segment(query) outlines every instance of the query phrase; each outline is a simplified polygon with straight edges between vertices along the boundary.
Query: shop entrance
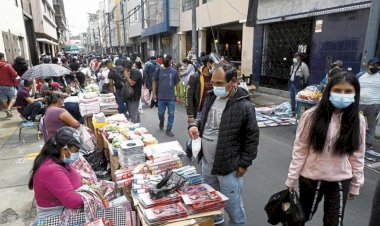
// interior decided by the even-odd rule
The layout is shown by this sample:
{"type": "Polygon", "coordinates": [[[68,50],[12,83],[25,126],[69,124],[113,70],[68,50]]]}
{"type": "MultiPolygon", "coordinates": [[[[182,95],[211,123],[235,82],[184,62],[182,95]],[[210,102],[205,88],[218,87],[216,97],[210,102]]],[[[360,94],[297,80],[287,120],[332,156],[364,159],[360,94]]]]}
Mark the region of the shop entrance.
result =
{"type": "Polygon", "coordinates": [[[267,87],[271,88],[287,90],[287,86],[290,75],[290,69],[292,62],[293,54],[299,50],[305,54],[304,62],[309,65],[309,58],[312,41],[314,18],[307,18],[305,19],[295,20],[270,24],[265,26],[264,34],[263,53],[262,60],[261,85],[267,87]]]}

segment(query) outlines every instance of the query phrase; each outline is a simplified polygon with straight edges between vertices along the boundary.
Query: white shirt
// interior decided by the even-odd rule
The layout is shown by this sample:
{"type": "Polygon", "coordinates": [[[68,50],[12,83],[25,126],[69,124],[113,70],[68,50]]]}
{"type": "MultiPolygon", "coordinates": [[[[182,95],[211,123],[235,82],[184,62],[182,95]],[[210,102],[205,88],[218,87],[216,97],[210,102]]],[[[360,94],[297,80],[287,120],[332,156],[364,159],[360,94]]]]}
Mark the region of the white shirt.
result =
{"type": "Polygon", "coordinates": [[[359,79],[360,85],[360,94],[361,92],[360,100],[360,104],[365,105],[367,105],[380,104],[380,71],[375,74],[368,74],[368,72],[364,73],[359,79]]]}

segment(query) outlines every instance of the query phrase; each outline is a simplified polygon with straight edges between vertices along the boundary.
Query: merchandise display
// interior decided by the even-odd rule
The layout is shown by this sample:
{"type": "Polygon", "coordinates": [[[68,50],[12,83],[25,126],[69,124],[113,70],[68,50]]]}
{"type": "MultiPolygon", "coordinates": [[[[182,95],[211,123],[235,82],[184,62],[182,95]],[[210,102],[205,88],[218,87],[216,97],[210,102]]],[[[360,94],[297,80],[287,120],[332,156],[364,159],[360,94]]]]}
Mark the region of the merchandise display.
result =
{"type": "Polygon", "coordinates": [[[318,103],[321,97],[322,97],[322,93],[320,91],[317,86],[308,86],[303,90],[297,93],[296,98],[297,100],[306,102],[311,103],[318,103]]]}
{"type": "Polygon", "coordinates": [[[182,218],[188,216],[188,214],[183,204],[179,202],[174,204],[162,205],[146,209],[141,208],[144,217],[147,222],[156,224],[163,223],[166,221],[178,218],[182,218]]]}

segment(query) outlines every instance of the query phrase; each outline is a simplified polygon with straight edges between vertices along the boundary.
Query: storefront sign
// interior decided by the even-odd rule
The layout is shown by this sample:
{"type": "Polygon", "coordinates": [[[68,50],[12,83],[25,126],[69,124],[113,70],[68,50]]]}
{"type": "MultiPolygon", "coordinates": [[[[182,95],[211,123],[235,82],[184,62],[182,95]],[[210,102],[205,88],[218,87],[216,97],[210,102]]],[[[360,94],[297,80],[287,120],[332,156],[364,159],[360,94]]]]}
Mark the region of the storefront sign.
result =
{"type": "Polygon", "coordinates": [[[323,20],[316,20],[315,29],[315,33],[319,33],[322,32],[323,24],[323,20]]]}

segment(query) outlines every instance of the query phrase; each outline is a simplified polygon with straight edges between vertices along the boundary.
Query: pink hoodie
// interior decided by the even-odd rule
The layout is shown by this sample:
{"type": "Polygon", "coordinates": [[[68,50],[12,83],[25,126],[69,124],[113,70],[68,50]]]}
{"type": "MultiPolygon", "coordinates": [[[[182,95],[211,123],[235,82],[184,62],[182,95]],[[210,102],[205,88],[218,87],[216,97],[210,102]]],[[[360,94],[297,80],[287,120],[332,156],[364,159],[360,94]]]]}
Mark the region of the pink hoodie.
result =
{"type": "Polygon", "coordinates": [[[344,180],[352,178],[351,183],[350,193],[358,195],[360,187],[364,184],[364,162],[366,125],[364,117],[360,113],[360,142],[359,149],[355,151],[352,155],[346,155],[340,156],[333,153],[333,148],[335,143],[339,136],[341,120],[342,114],[333,114],[331,120],[328,130],[325,145],[322,153],[315,153],[308,140],[312,118],[312,114],[315,109],[314,107],[302,114],[297,131],[293,149],[292,160],[289,169],[288,177],[285,183],[287,187],[293,187],[299,175],[312,180],[322,180],[331,182],[344,180]]]}

